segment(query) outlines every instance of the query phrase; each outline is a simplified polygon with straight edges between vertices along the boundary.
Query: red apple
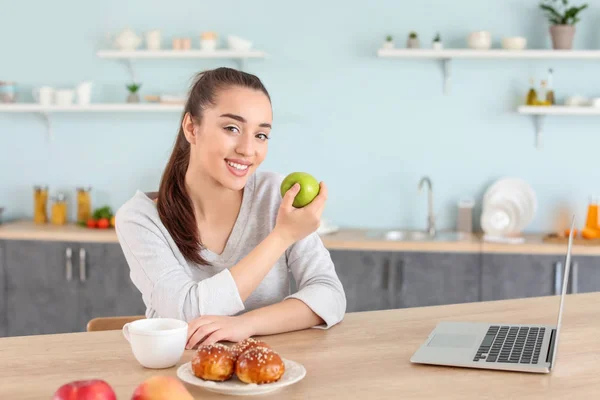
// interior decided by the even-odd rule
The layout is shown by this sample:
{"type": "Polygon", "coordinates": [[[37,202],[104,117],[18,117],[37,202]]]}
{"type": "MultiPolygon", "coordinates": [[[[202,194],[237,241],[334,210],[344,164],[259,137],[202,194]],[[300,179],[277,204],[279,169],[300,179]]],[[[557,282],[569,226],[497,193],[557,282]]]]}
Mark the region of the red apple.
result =
{"type": "Polygon", "coordinates": [[[70,382],[60,387],[54,394],[52,400],[116,400],[116,395],[110,385],[103,380],[95,379],[90,380],[82,380],[70,382]]]}
{"type": "Polygon", "coordinates": [[[132,400],[193,400],[193,396],[188,391],[183,383],[175,377],[169,376],[163,376],[157,375],[149,378],[142,382],[135,390],[131,399],[132,400]]]}

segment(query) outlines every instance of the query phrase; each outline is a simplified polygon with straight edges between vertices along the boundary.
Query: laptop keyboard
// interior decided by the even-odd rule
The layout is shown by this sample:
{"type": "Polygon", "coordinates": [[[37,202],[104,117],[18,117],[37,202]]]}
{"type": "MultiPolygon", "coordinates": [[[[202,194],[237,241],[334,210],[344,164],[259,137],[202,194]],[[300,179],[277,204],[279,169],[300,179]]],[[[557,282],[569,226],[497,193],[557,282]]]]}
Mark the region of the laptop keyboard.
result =
{"type": "Polygon", "coordinates": [[[473,361],[499,362],[506,363],[533,364],[537,364],[545,331],[544,327],[520,327],[498,326],[491,326],[488,330],[477,352],[473,361]]]}

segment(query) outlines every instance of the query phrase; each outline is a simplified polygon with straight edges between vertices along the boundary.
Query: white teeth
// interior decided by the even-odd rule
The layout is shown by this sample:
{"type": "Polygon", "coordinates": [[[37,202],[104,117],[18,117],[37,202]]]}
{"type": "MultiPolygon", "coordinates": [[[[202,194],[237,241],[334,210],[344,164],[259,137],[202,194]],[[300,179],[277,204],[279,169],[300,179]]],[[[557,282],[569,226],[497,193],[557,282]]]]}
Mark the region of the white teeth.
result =
{"type": "Polygon", "coordinates": [[[228,161],[227,160],[228,165],[232,166],[233,167],[238,170],[242,170],[242,171],[247,169],[248,167],[248,165],[244,165],[235,163],[228,161]]]}

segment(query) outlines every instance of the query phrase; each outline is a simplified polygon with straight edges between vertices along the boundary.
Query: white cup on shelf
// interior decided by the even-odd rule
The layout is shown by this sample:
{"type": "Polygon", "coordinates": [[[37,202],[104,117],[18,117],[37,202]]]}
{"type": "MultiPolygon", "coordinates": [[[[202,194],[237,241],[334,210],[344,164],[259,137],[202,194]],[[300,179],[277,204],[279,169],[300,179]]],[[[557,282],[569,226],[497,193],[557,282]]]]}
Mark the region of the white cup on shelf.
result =
{"type": "Polygon", "coordinates": [[[55,89],[49,86],[42,86],[42,87],[34,89],[32,93],[34,100],[41,105],[48,106],[52,104],[54,100],[55,93],[55,89]]]}
{"type": "Polygon", "coordinates": [[[138,320],[125,324],[122,330],[124,336],[130,344],[134,356],[139,363],[146,368],[157,369],[168,368],[177,364],[183,354],[187,340],[188,325],[186,321],[170,318],[150,318],[138,320]]]}
{"type": "Polygon", "coordinates": [[[56,104],[60,106],[68,106],[73,104],[74,96],[75,96],[75,92],[74,90],[66,89],[56,90],[56,104]]]}

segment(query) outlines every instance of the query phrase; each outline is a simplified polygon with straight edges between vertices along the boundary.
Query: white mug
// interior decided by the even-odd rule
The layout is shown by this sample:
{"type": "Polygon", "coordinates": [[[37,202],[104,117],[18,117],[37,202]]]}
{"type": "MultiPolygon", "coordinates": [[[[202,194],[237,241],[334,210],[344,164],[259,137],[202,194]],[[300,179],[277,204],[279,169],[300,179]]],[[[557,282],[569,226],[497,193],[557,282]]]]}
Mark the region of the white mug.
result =
{"type": "Polygon", "coordinates": [[[161,31],[156,29],[146,32],[146,38],[147,48],[150,50],[159,50],[161,47],[161,31]]]}
{"type": "Polygon", "coordinates": [[[33,90],[32,94],[35,101],[42,105],[47,106],[52,104],[55,92],[53,88],[48,86],[44,86],[33,90]]]}
{"type": "Polygon", "coordinates": [[[77,101],[79,105],[88,105],[90,102],[91,98],[92,82],[87,81],[81,83],[76,87],[77,97],[77,101]]]}
{"type": "Polygon", "coordinates": [[[74,90],[63,89],[61,90],[57,90],[56,93],[56,104],[62,106],[67,106],[72,104],[73,102],[74,97],[75,93],[74,90]]]}
{"type": "Polygon", "coordinates": [[[125,324],[122,330],[125,337],[130,344],[133,353],[138,362],[146,368],[159,369],[172,367],[178,362],[183,354],[187,340],[188,326],[187,322],[181,320],[169,318],[149,318],[138,320],[125,324]]]}

